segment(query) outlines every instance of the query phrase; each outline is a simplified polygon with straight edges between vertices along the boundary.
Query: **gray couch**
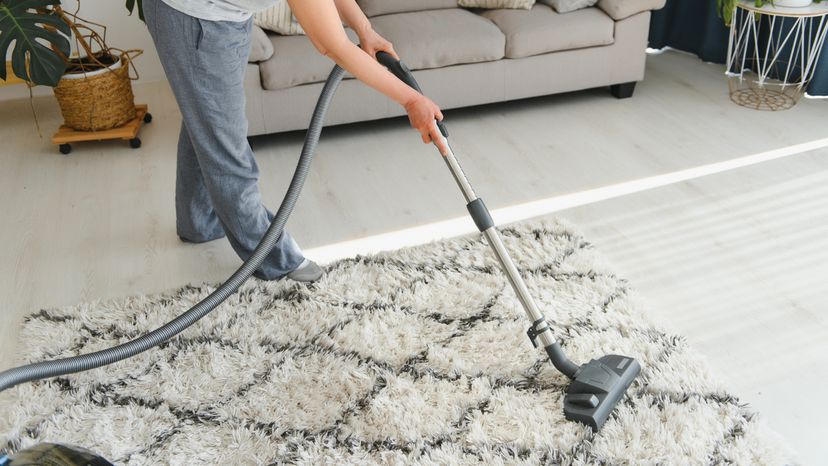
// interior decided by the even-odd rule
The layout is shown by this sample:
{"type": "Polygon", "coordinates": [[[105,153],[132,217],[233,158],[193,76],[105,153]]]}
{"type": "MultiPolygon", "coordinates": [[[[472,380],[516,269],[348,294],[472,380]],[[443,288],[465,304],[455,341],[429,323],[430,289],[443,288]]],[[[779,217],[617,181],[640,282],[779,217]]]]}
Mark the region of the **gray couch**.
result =
{"type": "MultiPolygon", "coordinates": [[[[540,2],[530,10],[472,10],[457,8],[457,0],[358,0],[377,32],[392,42],[427,94],[444,109],[497,102],[605,86],[618,98],[631,96],[635,83],[644,77],[645,55],[651,10],[661,8],[666,0],[600,0],[596,6],[563,14],[540,2]]],[[[332,66],[332,61],[318,54],[306,36],[281,36],[256,29],[245,83],[250,135],[272,133],[306,128],[323,82],[332,66]]],[[[353,78],[343,81],[328,115],[326,124],[340,124],[404,115],[399,105],[353,78]]],[[[349,34],[355,42],[357,37],[349,30],[349,34]]]]}

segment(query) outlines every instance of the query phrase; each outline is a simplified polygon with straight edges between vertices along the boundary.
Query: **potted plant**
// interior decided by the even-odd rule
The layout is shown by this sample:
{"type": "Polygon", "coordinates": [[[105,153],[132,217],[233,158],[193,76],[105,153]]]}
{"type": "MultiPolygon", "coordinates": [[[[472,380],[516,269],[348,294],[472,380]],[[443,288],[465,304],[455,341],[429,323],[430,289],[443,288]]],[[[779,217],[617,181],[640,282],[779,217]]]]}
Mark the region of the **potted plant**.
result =
{"type": "MultiPolygon", "coordinates": [[[[114,128],[136,117],[129,67],[132,60],[140,51],[122,51],[106,45],[104,26],[82,19],[75,13],[69,13],[62,9],[59,0],[0,0],[0,54],[11,58],[12,73],[32,86],[44,85],[53,87],[67,127],[82,131],[94,131],[114,128]],[[76,42],[80,56],[71,56],[70,38],[76,42]]],[[[6,67],[0,67],[0,79],[7,80],[6,67]]]]}

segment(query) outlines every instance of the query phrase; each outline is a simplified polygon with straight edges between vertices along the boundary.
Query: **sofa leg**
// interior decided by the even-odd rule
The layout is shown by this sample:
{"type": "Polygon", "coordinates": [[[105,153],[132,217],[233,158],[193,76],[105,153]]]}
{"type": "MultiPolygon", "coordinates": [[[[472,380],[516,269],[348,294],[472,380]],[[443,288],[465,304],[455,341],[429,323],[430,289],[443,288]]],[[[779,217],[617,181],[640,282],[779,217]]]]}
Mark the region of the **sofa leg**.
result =
{"type": "Polygon", "coordinates": [[[622,99],[632,97],[637,82],[628,82],[626,83],[616,84],[610,86],[610,91],[613,96],[619,99],[622,99]]]}

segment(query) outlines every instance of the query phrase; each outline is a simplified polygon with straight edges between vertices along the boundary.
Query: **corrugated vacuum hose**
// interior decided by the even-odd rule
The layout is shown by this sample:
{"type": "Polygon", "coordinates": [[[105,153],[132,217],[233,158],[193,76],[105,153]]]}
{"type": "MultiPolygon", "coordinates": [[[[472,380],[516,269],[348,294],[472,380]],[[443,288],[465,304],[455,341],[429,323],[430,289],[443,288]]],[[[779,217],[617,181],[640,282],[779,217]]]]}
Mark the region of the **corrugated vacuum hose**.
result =
{"type": "Polygon", "coordinates": [[[92,353],[67,358],[35,363],[7,370],[0,373],[0,391],[25,382],[89,370],[117,362],[136,355],[159,345],[177,335],[212,311],[231,295],[258,269],[280,238],[286,223],[294,208],[305,181],[320,138],[326,113],[334,95],[344,75],[344,70],[336,65],[329,75],[318,100],[305,138],[303,148],[296,169],[284,198],[270,226],[251,256],[230,277],[208,296],[172,321],[157,329],[138,338],[114,347],[92,353]]]}
{"type": "MultiPolygon", "coordinates": [[[[531,323],[527,334],[534,347],[541,345],[555,368],[573,380],[567,390],[563,407],[566,418],[586,424],[596,431],[601,428],[642,368],[634,358],[617,355],[607,355],[578,366],[566,357],[550,326],[534,301],[518,269],[512,260],[483,201],[475,193],[448,143],[448,131],[441,121],[435,122],[449,151],[443,158],[465,198],[470,215],[490,246],[531,323]]],[[[68,374],[104,366],[133,356],[156,346],[175,336],[210,312],[239,288],[261,264],[280,237],[286,222],[294,207],[308,172],[320,135],[327,109],[345,72],[337,65],[328,77],[313,114],[296,171],[282,203],[270,227],[251,257],[224,283],[206,298],[174,320],[148,334],[119,346],[93,353],[58,360],[42,362],[16,368],[0,373],[0,391],[27,381],[68,374]]],[[[385,52],[378,52],[377,59],[401,80],[421,93],[418,82],[404,64],[385,52]]]]}

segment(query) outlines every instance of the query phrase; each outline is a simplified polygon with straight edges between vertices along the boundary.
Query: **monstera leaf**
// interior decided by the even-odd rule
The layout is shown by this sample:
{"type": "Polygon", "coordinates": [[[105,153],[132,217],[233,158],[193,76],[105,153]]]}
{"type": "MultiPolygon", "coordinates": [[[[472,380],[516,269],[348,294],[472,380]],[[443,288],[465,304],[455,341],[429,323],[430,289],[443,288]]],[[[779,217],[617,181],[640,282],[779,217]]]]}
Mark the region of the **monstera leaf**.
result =
{"type": "MultiPolygon", "coordinates": [[[[131,16],[136,6],[136,0],[126,0],[125,6],[131,16]]],[[[138,15],[140,20],[144,21],[144,16],[142,4],[142,0],[137,0],[137,7],[138,15]]]]}
{"type": "MultiPolygon", "coordinates": [[[[70,54],[70,27],[48,7],[61,4],[59,0],[0,0],[0,56],[6,57],[11,56],[12,69],[15,75],[34,84],[56,86],[66,68],[65,58],[70,54]]],[[[6,80],[6,66],[0,66],[0,79],[6,80]]]]}

